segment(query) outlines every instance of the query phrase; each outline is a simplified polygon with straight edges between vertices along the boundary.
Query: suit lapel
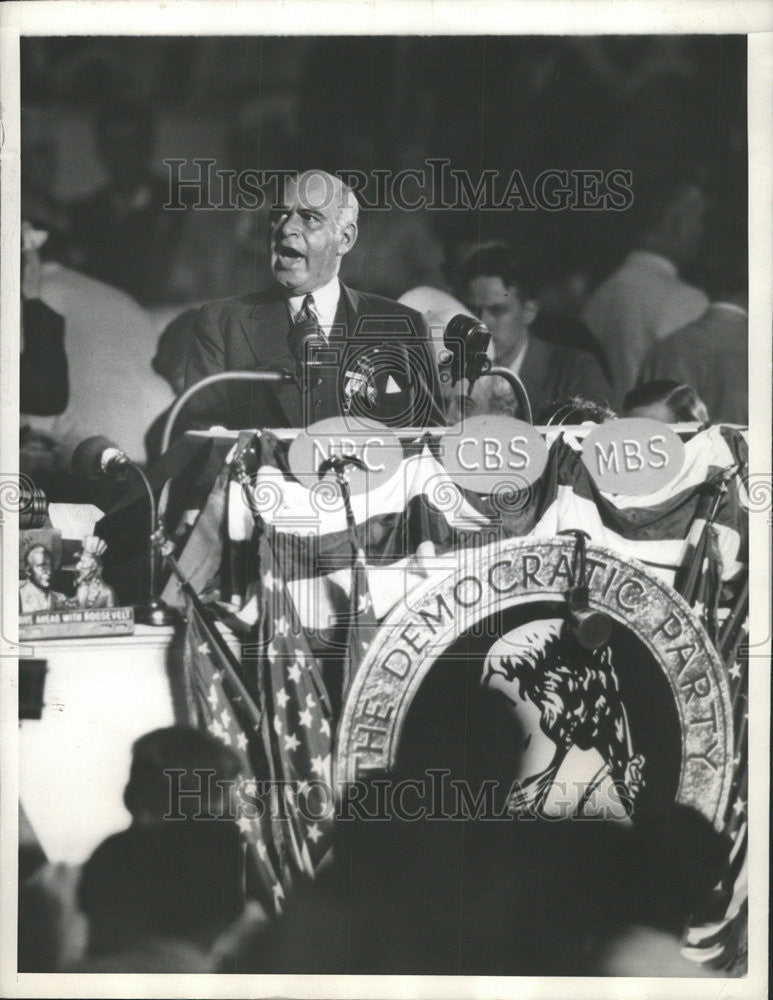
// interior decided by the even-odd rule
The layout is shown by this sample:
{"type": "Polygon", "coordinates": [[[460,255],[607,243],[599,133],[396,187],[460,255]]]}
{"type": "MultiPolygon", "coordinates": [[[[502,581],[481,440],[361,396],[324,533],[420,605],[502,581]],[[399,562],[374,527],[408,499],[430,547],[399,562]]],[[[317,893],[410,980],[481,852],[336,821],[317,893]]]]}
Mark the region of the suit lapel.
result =
{"type": "MultiPolygon", "coordinates": [[[[287,334],[290,322],[286,304],[282,296],[274,291],[264,296],[259,295],[251,311],[238,320],[244,347],[244,369],[279,371],[292,371],[294,364],[287,345],[287,334]]],[[[332,339],[348,341],[353,335],[359,310],[361,306],[361,295],[341,284],[341,293],[336,313],[332,339]]],[[[262,387],[260,391],[272,393],[287,420],[287,427],[301,427],[303,420],[302,403],[298,386],[292,383],[280,383],[262,387]]]]}
{"type": "Polygon", "coordinates": [[[541,390],[545,377],[545,368],[546,358],[542,342],[533,335],[529,335],[528,343],[519,374],[521,380],[530,396],[541,390]]]}
{"type": "Polygon", "coordinates": [[[555,399],[559,392],[559,373],[557,369],[554,348],[548,343],[533,335],[529,335],[529,343],[520,374],[521,379],[528,393],[534,417],[549,403],[555,399]]]}
{"type": "MultiPolygon", "coordinates": [[[[286,304],[280,295],[272,294],[264,300],[257,300],[251,313],[244,321],[240,321],[242,335],[249,353],[249,367],[261,370],[292,372],[294,364],[287,345],[287,334],[290,322],[286,304]]],[[[302,407],[298,387],[291,383],[279,383],[261,387],[260,391],[272,393],[284,413],[289,427],[300,427],[302,419],[302,407]]]]}
{"type": "Polygon", "coordinates": [[[338,337],[342,335],[344,340],[348,340],[353,337],[360,304],[361,295],[341,283],[341,292],[336,312],[334,336],[338,337]]]}

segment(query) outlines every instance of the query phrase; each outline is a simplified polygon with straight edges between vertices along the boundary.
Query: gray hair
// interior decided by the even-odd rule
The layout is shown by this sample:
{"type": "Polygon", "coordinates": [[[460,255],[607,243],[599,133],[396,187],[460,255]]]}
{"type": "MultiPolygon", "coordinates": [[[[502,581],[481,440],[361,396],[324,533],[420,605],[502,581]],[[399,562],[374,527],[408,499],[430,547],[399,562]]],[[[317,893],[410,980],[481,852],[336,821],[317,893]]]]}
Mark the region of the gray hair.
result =
{"type": "Polygon", "coordinates": [[[340,230],[350,223],[357,225],[359,210],[359,204],[353,190],[341,181],[341,198],[337,220],[337,224],[340,230]]]}
{"type": "Polygon", "coordinates": [[[329,189],[331,201],[335,200],[337,210],[335,222],[339,231],[349,224],[357,224],[359,209],[359,204],[353,189],[343,182],[340,178],[320,169],[311,169],[295,175],[293,179],[295,183],[300,186],[312,176],[324,179],[325,186],[329,189]]]}

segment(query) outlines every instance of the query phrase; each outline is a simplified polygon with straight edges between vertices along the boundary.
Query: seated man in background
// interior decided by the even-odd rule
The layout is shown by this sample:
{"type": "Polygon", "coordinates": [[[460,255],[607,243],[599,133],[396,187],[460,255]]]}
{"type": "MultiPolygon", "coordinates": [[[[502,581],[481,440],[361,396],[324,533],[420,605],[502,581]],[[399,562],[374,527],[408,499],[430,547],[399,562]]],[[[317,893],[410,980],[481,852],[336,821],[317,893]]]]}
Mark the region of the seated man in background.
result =
{"type": "Polygon", "coordinates": [[[670,379],[689,384],[704,402],[713,421],[748,424],[748,271],[745,232],[733,239],[726,227],[719,227],[728,243],[716,262],[714,283],[714,300],[700,317],[656,343],[645,359],[640,376],[641,382],[664,379],[670,379]]]}
{"type": "Polygon", "coordinates": [[[287,338],[295,323],[314,325],[330,348],[326,373],[307,413],[297,384],[291,382],[257,385],[220,384],[202,391],[191,400],[182,417],[183,424],[200,428],[222,423],[232,428],[293,427],[348,413],[354,403],[354,413],[399,426],[445,423],[435,358],[420,314],[389,299],[352,290],[338,280],[342,260],[356,242],[358,206],[354,193],[337,178],[321,171],[308,171],[289,181],[271,217],[269,244],[273,285],[263,292],[204,305],[199,313],[185,373],[186,389],[208,375],[225,371],[264,370],[292,372],[297,369],[287,338]]]}
{"type": "Polygon", "coordinates": [[[49,234],[33,227],[27,220],[22,220],[21,284],[21,311],[19,387],[20,433],[19,469],[45,491],[51,492],[50,485],[60,474],[63,463],[60,447],[54,439],[29,425],[37,418],[54,418],[67,408],[70,395],[68,361],[65,349],[65,319],[42,299],[42,267],[39,250],[49,234]]]}
{"type": "Polygon", "coordinates": [[[65,319],[41,300],[42,267],[38,249],[48,236],[45,232],[33,228],[27,221],[22,221],[22,274],[22,349],[20,357],[20,412],[45,416],[59,414],[66,408],[69,396],[68,364],[64,346],[65,319]]]}
{"type": "Polygon", "coordinates": [[[710,417],[705,405],[691,386],[671,380],[656,380],[641,384],[627,394],[624,401],[622,415],[626,417],[644,417],[668,423],[693,422],[706,423],[710,417]]]}
{"type": "MultiPolygon", "coordinates": [[[[612,393],[596,359],[586,352],[538,339],[531,334],[530,327],[537,314],[536,293],[526,272],[514,263],[505,249],[496,246],[480,250],[469,259],[460,276],[460,284],[467,307],[490,329],[494,364],[508,368],[520,377],[528,394],[534,415],[552,401],[561,397],[579,395],[593,402],[606,405],[612,393]]],[[[513,412],[514,401],[511,388],[503,379],[490,377],[478,380],[471,395],[480,412],[513,412]]]]}
{"type": "Polygon", "coordinates": [[[204,816],[228,817],[232,804],[225,793],[228,781],[235,779],[239,771],[239,757],[220,740],[205,731],[183,726],[171,726],[151,731],[134,742],[129,779],[124,792],[124,802],[135,826],[149,826],[161,823],[172,810],[179,819],[181,812],[186,820],[204,816]],[[171,797],[174,787],[181,790],[179,801],[173,802],[171,797]],[[201,789],[201,794],[184,795],[185,789],[201,789]],[[199,773],[211,772],[211,780],[202,779],[199,773]]]}
{"type": "MultiPolygon", "coordinates": [[[[195,336],[195,322],[199,307],[194,306],[184,310],[167,323],[158,340],[155,354],[151,362],[153,370],[168,382],[176,400],[185,390],[185,373],[188,355],[195,336]]],[[[145,435],[145,445],[149,462],[153,462],[160,457],[163,433],[172,405],[156,417],[145,435]]],[[[172,441],[184,430],[179,420],[174,426],[172,441]]]]}
{"type": "Polygon", "coordinates": [[[178,973],[215,971],[210,952],[218,936],[238,918],[243,906],[243,896],[239,889],[241,859],[238,828],[233,823],[168,824],[127,830],[106,839],[84,865],[78,893],[80,908],[89,920],[88,955],[70,971],[107,972],[178,973]]]}
{"type": "Polygon", "coordinates": [[[634,210],[638,215],[634,248],[619,268],[596,289],[585,304],[581,318],[600,342],[609,362],[615,396],[612,404],[618,407],[626,392],[635,385],[644,357],[655,341],[701,316],[709,303],[705,293],[684,280],[679,274],[695,262],[701,247],[707,202],[701,186],[680,167],[676,172],[653,172],[635,192],[634,210]]]}
{"type": "MultiPolygon", "coordinates": [[[[531,335],[550,342],[588,352],[596,358],[606,379],[610,378],[607,360],[601,345],[579,318],[579,312],[586,296],[588,279],[585,266],[576,262],[543,259],[539,261],[530,260],[529,282],[533,289],[539,308],[530,328],[531,335]]],[[[464,295],[460,287],[461,277],[468,261],[477,251],[499,249],[510,253],[508,242],[499,238],[481,239],[477,231],[469,229],[450,233],[445,240],[445,261],[443,270],[446,282],[457,298],[464,295]]],[[[400,301],[408,301],[404,294],[400,301]]]]}

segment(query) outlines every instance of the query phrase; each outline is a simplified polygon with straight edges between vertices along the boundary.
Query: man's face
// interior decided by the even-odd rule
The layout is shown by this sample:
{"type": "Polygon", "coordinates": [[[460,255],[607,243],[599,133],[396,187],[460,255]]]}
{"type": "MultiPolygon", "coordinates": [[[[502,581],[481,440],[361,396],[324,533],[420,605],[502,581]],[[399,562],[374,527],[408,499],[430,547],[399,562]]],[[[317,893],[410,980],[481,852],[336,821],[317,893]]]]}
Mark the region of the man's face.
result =
{"type": "Polygon", "coordinates": [[[470,282],[466,291],[466,303],[472,312],[480,318],[491,332],[496,361],[509,362],[520,348],[528,334],[528,327],[534,317],[536,310],[534,304],[530,302],[522,303],[516,288],[505,286],[501,278],[497,276],[478,276],[470,282]]]}
{"type": "Polygon", "coordinates": [[[277,282],[293,296],[313,292],[327,284],[338,272],[341,258],[353,245],[357,228],[352,222],[339,228],[338,219],[341,204],[341,190],[332,177],[318,173],[307,173],[287,183],[281,202],[272,209],[269,242],[272,271],[277,282]]]}
{"type": "Polygon", "coordinates": [[[51,584],[52,566],[50,556],[43,550],[36,550],[29,554],[27,562],[27,575],[31,582],[40,589],[45,591],[49,590],[51,584]]]}
{"type": "Polygon", "coordinates": [[[95,576],[99,566],[93,556],[87,553],[82,553],[76,566],[77,578],[77,583],[87,582],[95,576]]]}
{"type": "Polygon", "coordinates": [[[676,415],[668,403],[664,400],[656,400],[649,404],[628,409],[624,414],[626,417],[651,419],[665,423],[678,423],[676,415]]]}

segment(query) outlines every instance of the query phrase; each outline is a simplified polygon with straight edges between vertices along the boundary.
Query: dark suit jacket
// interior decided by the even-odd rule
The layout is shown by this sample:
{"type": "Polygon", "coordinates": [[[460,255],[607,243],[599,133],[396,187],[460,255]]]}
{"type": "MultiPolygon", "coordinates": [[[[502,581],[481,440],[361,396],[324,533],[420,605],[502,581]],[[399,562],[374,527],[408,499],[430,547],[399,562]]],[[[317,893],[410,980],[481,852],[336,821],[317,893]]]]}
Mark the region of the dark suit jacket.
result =
{"type": "Polygon", "coordinates": [[[715,303],[707,309],[703,316],[655,343],[644,363],[638,383],[660,379],[676,380],[690,385],[706,405],[710,418],[715,422],[748,424],[748,317],[715,303]]]}
{"type": "Polygon", "coordinates": [[[548,404],[563,397],[579,395],[593,402],[608,405],[612,397],[611,389],[602,372],[597,360],[588,352],[547,342],[531,335],[519,375],[528,393],[535,421],[548,404]]]}
{"type": "Polygon", "coordinates": [[[63,413],[67,406],[69,398],[68,364],[64,346],[65,326],[64,318],[39,299],[27,299],[22,302],[22,316],[24,339],[24,349],[20,356],[20,412],[24,414],[49,416],[63,413]]]}
{"type": "MultiPolygon", "coordinates": [[[[329,373],[313,413],[304,414],[300,390],[295,384],[226,383],[200,391],[181,413],[181,426],[191,428],[221,424],[230,428],[297,427],[341,413],[347,371],[361,371],[357,359],[365,354],[381,373],[376,375],[377,398],[365,415],[394,426],[423,426],[444,423],[436,360],[421,313],[379,296],[354,291],[342,284],[335,324],[330,335],[329,373]],[[412,393],[399,376],[400,364],[407,355],[410,359],[412,393]]],[[[293,371],[294,363],[286,341],[291,322],[281,290],[273,288],[254,294],[207,304],[199,310],[185,372],[185,388],[214,372],[249,370],[293,371]]]]}

